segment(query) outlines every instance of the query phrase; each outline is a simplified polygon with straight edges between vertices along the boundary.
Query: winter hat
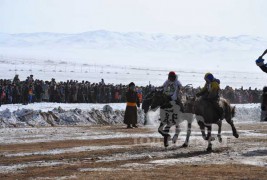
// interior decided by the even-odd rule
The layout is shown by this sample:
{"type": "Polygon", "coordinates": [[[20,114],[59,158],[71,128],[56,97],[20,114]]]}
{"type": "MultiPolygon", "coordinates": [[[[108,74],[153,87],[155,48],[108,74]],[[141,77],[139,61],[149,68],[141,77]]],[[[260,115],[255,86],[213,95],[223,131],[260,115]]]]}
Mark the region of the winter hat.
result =
{"type": "Polygon", "coordinates": [[[214,80],[214,76],[210,73],[206,73],[204,78],[205,80],[210,82],[214,80]]]}
{"type": "Polygon", "coordinates": [[[169,80],[174,81],[176,78],[176,73],[174,71],[170,71],[172,72],[169,72],[168,77],[169,80]]]}

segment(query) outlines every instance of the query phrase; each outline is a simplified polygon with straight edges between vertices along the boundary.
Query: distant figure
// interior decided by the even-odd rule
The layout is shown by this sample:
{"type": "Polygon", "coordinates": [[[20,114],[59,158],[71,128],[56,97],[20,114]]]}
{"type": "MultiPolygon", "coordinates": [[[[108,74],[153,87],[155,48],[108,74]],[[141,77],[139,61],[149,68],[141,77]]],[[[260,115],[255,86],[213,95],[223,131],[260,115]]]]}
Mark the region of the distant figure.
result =
{"type": "Polygon", "coordinates": [[[104,79],[101,79],[101,80],[100,84],[103,85],[105,85],[104,79]]]}
{"type": "Polygon", "coordinates": [[[262,98],[261,107],[262,112],[261,113],[261,121],[267,121],[267,87],[264,87],[263,90],[262,98]]]}
{"type": "Polygon", "coordinates": [[[13,84],[19,85],[20,81],[19,76],[20,75],[16,74],[13,80],[13,84]]]}
{"type": "Polygon", "coordinates": [[[127,92],[126,93],[127,106],[126,107],[124,119],[124,122],[127,126],[127,128],[133,128],[133,127],[137,128],[137,107],[140,107],[140,104],[138,96],[136,91],[135,90],[135,85],[132,81],[129,85],[129,88],[127,92]]]}
{"type": "Polygon", "coordinates": [[[267,55],[267,48],[260,57],[256,60],[256,64],[260,67],[263,72],[267,73],[267,67],[265,63],[264,65],[264,61],[263,57],[266,53],[267,55]]]}
{"type": "MultiPolygon", "coordinates": [[[[263,90],[262,98],[261,107],[262,112],[261,113],[261,121],[267,121],[267,112],[266,114],[267,106],[267,87],[264,87],[263,90]]],[[[256,60],[256,64],[260,67],[263,72],[267,73],[267,64],[264,64],[264,60],[263,57],[266,53],[267,55],[267,48],[260,57],[256,60]]]]}
{"type": "Polygon", "coordinates": [[[33,75],[30,75],[30,76],[28,80],[29,83],[33,83],[34,81],[33,75]]]}

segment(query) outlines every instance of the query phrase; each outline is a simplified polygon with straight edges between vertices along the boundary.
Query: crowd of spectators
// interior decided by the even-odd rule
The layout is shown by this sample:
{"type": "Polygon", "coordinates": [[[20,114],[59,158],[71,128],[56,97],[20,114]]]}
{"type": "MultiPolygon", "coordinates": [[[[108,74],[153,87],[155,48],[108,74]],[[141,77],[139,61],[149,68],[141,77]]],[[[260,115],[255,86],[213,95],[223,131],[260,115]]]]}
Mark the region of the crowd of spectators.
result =
{"type": "MultiPolygon", "coordinates": [[[[262,90],[260,90],[256,88],[254,90],[250,88],[246,89],[245,89],[242,87],[238,89],[239,88],[235,88],[235,89],[229,86],[227,86],[223,89],[221,89],[220,93],[220,97],[222,97],[228,100],[228,101],[233,104],[237,104],[256,103],[260,103],[261,101],[262,94],[262,90]]],[[[185,88],[184,93],[190,96],[194,96],[196,93],[200,91],[200,87],[198,88],[193,88],[187,87],[189,88],[185,88]]]]}
{"type": "MultiPolygon", "coordinates": [[[[87,81],[79,82],[75,80],[69,80],[65,82],[56,82],[55,78],[50,81],[46,81],[35,79],[32,74],[24,81],[20,81],[19,77],[20,76],[16,75],[13,80],[1,79],[0,82],[0,104],[25,104],[37,102],[46,102],[69,103],[119,103],[126,102],[126,98],[125,96],[128,86],[120,84],[116,85],[112,84],[105,84],[103,79],[98,83],[91,83],[87,81]]],[[[239,88],[241,89],[234,89],[228,86],[226,88],[221,90],[221,96],[227,99],[232,103],[238,104],[241,103],[259,103],[261,98],[262,91],[257,89],[253,90],[251,88],[247,89],[239,88]]],[[[142,102],[142,98],[146,96],[150,91],[155,88],[149,85],[141,88],[141,86],[136,88],[140,102],[142,102]]],[[[193,88],[188,86],[183,89],[183,94],[195,96],[193,95],[200,90],[198,88],[193,88]]]]}

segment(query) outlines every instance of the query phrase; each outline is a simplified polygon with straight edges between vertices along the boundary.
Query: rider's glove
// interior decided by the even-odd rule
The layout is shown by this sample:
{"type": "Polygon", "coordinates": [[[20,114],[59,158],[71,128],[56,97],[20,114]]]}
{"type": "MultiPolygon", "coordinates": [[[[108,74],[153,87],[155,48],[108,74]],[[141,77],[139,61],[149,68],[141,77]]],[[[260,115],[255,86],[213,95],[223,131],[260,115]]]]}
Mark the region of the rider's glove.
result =
{"type": "Polygon", "coordinates": [[[258,66],[263,66],[264,64],[264,59],[262,59],[261,57],[259,58],[255,61],[258,66]]]}

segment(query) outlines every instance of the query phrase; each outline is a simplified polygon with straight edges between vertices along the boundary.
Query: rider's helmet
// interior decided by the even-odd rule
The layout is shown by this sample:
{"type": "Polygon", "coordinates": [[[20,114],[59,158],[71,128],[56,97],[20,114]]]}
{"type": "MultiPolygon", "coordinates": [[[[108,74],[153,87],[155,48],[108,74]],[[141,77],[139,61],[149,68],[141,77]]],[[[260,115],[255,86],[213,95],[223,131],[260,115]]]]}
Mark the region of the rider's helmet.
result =
{"type": "Polygon", "coordinates": [[[208,82],[212,82],[214,80],[214,76],[210,73],[206,73],[204,77],[205,81],[208,82]]]}
{"type": "Polygon", "coordinates": [[[172,72],[169,72],[168,76],[168,80],[172,81],[173,83],[176,79],[176,75],[174,71],[170,71],[172,72]]]}

